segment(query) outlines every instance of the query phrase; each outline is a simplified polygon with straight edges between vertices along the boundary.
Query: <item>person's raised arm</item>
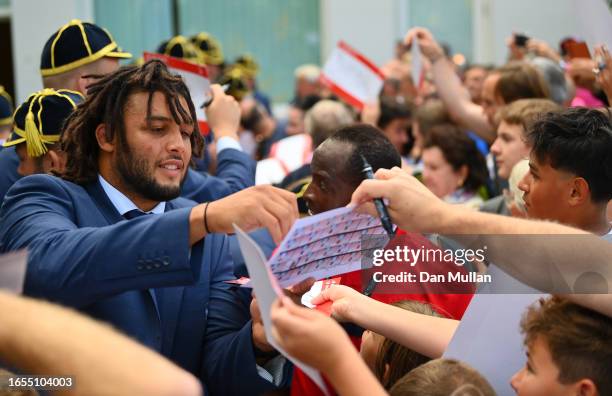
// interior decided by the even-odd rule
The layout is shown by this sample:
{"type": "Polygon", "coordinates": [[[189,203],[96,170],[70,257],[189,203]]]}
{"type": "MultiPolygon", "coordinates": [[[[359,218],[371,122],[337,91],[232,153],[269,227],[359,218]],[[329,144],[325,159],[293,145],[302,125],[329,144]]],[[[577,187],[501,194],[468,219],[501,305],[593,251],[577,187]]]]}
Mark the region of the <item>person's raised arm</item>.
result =
{"type": "MultiPolygon", "coordinates": [[[[261,227],[267,227],[275,242],[279,243],[298,217],[297,202],[293,193],[269,186],[256,186],[239,191],[222,199],[199,205],[193,208],[189,216],[190,230],[189,238],[190,245],[194,245],[208,233],[233,233],[233,223],[248,231],[261,227]]],[[[237,142],[238,138],[237,133],[240,117],[240,110],[239,106],[234,98],[225,94],[220,86],[215,84],[211,87],[214,98],[207,110],[208,120],[217,137],[224,137],[237,142]]],[[[235,180],[231,185],[236,189],[240,189],[248,183],[235,180]]]]}
{"type": "MultiPolygon", "coordinates": [[[[363,181],[353,194],[351,205],[362,205],[360,209],[375,216],[376,212],[371,200],[377,198],[387,198],[390,217],[400,228],[416,232],[435,233],[451,235],[458,241],[467,245],[488,246],[487,259],[529,286],[546,292],[555,293],[560,291],[551,284],[551,268],[561,276],[561,280],[574,281],[587,271],[596,273],[609,283],[612,278],[612,244],[598,237],[581,230],[551,222],[529,220],[473,211],[443,202],[415,178],[395,167],[391,170],[381,169],[375,173],[376,179],[363,181]],[[550,237],[534,238],[535,233],[550,237]],[[513,235],[513,238],[500,238],[505,234],[513,235]],[[526,265],[526,263],[538,263],[543,265],[526,265]]],[[[571,294],[570,300],[612,317],[612,294],[571,294]]]]}
{"type": "Polygon", "coordinates": [[[200,382],[190,374],[149,349],[120,334],[108,326],[56,305],[23,297],[14,296],[0,291],[0,360],[28,374],[72,377],[75,386],[69,392],[75,395],[202,395],[200,382]]]}
{"type": "Polygon", "coordinates": [[[495,138],[494,128],[489,122],[483,111],[482,107],[472,102],[468,91],[463,85],[445,55],[442,49],[433,36],[427,29],[417,27],[408,31],[405,37],[405,44],[411,45],[415,37],[418,38],[419,46],[422,54],[428,58],[432,64],[432,72],[435,85],[438,93],[441,99],[444,103],[454,121],[466,128],[473,131],[487,141],[492,142],[495,138]]]}
{"type": "Polygon", "coordinates": [[[243,151],[239,141],[238,131],[240,122],[240,106],[234,97],[226,94],[218,84],[211,85],[211,91],[214,99],[206,109],[207,122],[214,136],[214,141],[209,151],[211,158],[215,165],[215,175],[227,185],[231,193],[236,192],[251,186],[255,185],[255,176],[256,162],[247,154],[243,151]]]}
{"type": "Polygon", "coordinates": [[[608,98],[608,102],[612,105],[612,57],[609,52],[606,46],[600,46],[595,49],[595,55],[599,58],[600,64],[597,68],[597,81],[608,98]]]}

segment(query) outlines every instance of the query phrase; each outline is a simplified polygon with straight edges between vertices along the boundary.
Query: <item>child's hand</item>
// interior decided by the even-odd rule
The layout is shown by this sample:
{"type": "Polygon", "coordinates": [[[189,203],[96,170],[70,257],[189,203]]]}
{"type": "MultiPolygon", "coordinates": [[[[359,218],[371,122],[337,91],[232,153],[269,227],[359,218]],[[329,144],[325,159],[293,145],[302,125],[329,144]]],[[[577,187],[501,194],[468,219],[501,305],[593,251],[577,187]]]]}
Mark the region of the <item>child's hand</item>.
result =
{"type": "Polygon", "coordinates": [[[328,301],[332,301],[331,310],[331,315],[339,321],[354,322],[358,324],[362,313],[372,301],[370,298],[347,286],[339,285],[334,285],[323,291],[317,296],[312,299],[312,304],[319,305],[328,301]]]}
{"type": "Polygon", "coordinates": [[[330,373],[332,369],[337,368],[344,359],[356,356],[356,351],[345,332],[334,320],[315,310],[298,306],[285,296],[282,301],[276,300],[271,309],[271,318],[273,325],[272,333],[277,342],[292,356],[309,365],[325,373],[330,373]]]}

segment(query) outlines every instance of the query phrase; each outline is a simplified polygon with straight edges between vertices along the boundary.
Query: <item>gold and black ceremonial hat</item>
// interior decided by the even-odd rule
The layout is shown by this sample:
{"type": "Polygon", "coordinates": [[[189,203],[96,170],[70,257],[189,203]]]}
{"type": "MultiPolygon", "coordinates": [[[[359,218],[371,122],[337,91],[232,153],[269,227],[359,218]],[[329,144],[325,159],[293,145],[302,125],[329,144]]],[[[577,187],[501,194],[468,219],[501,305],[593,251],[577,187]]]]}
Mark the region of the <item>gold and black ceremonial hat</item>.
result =
{"type": "Polygon", "coordinates": [[[254,78],[258,74],[259,70],[259,66],[253,56],[249,54],[245,54],[236,58],[234,65],[237,67],[242,68],[247,77],[254,78]]]}
{"type": "Polygon", "coordinates": [[[218,40],[208,33],[204,32],[201,32],[196,35],[191,37],[190,39],[197,49],[201,52],[204,64],[209,65],[223,65],[224,61],[224,57],[223,53],[222,48],[218,40]]]}
{"type": "Polygon", "coordinates": [[[48,39],[43,49],[40,70],[43,77],[59,74],[93,62],[104,57],[125,58],[131,58],[132,55],[121,50],[108,31],[94,24],[75,19],[63,26],[48,39]]]}
{"type": "Polygon", "coordinates": [[[202,64],[202,57],[193,44],[184,36],[179,35],[173,37],[169,40],[164,42],[158,47],[157,52],[161,54],[167,55],[182,59],[197,64],[202,64]]]}
{"type": "Polygon", "coordinates": [[[64,89],[56,90],[47,88],[30,95],[27,100],[18,107],[14,114],[14,126],[13,131],[8,139],[2,146],[6,147],[13,146],[25,142],[27,147],[27,154],[31,157],[38,157],[44,155],[48,150],[47,146],[58,142],[65,121],[74,110],[78,104],[84,100],[83,96],[78,92],[64,89]]]}
{"type": "Polygon", "coordinates": [[[13,101],[10,95],[6,91],[3,86],[0,85],[0,126],[12,125],[13,119],[12,117],[13,113],[13,101]]]}
{"type": "Polygon", "coordinates": [[[243,99],[250,91],[248,87],[246,79],[247,77],[243,69],[235,66],[226,69],[223,74],[219,79],[218,84],[223,86],[227,84],[228,86],[227,94],[232,96],[239,101],[243,99]]]}

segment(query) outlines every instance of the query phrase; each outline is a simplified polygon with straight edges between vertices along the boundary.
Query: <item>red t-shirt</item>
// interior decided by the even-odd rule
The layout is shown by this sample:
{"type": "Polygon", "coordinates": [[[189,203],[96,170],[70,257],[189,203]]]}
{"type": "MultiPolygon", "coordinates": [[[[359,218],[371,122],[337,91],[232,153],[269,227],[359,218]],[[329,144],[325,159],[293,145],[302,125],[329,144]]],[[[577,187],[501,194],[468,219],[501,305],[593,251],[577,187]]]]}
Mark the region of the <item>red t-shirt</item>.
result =
{"type": "MultiPolygon", "coordinates": [[[[460,320],[473,296],[473,293],[455,294],[443,294],[444,289],[435,290],[435,284],[410,284],[410,293],[377,293],[376,288],[371,296],[374,299],[388,304],[403,300],[414,300],[428,303],[439,313],[445,317],[460,320]]],[[[291,396],[324,396],[316,384],[309,379],[299,368],[295,367],[291,388],[291,396]]],[[[406,244],[412,247],[420,247],[437,248],[428,239],[419,234],[409,233],[399,229],[396,236],[403,236],[391,242],[386,248],[392,248],[397,244],[406,244]]],[[[364,280],[369,278],[363,276],[362,269],[341,275],[341,283],[361,292],[365,289],[364,280]]],[[[426,264],[428,273],[441,273],[448,270],[448,263],[429,262],[425,263],[419,262],[411,270],[416,271],[424,269],[426,264]]],[[[361,337],[350,336],[351,340],[357,349],[360,349],[361,337]]],[[[335,394],[333,388],[326,382],[330,394],[335,394]]]]}

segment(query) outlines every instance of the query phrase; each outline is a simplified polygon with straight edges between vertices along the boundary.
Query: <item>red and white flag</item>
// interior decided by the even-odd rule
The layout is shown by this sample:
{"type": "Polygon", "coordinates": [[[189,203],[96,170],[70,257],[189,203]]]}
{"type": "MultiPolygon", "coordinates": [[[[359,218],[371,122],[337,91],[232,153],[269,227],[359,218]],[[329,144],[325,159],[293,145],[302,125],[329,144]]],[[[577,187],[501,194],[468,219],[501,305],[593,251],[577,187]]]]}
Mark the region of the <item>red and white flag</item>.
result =
{"type": "Polygon", "coordinates": [[[329,57],[323,69],[321,76],[322,82],[329,86],[330,90],[335,94],[359,110],[361,110],[366,103],[371,103],[375,102],[382,88],[384,80],[384,76],[380,69],[371,61],[344,42],[340,41],[329,57]]]}
{"type": "Polygon", "coordinates": [[[210,91],[210,83],[207,70],[205,66],[195,64],[176,57],[153,53],[144,52],[144,60],[148,61],[152,59],[159,59],[164,62],[170,71],[180,75],[184,80],[190,92],[191,98],[195,107],[198,124],[201,134],[208,135],[209,129],[204,109],[200,107],[206,100],[210,91]]]}

